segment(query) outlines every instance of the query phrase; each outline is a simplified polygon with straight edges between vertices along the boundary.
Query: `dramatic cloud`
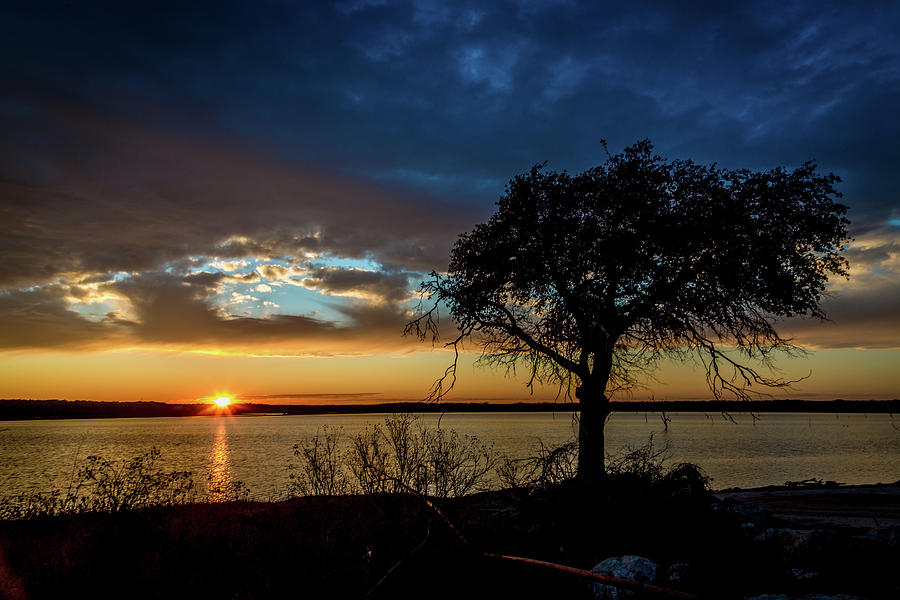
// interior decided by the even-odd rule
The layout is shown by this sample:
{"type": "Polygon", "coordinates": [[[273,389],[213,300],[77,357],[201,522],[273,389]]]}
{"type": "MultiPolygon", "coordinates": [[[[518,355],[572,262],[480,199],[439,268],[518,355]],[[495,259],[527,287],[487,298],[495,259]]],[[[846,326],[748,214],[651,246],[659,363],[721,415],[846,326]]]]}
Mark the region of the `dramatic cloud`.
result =
{"type": "Polygon", "coordinates": [[[302,280],[302,284],[309,289],[318,290],[330,295],[355,297],[384,302],[398,303],[410,299],[410,279],[415,277],[419,274],[407,272],[379,272],[356,269],[321,268],[311,272],[309,277],[302,280]]]}
{"type": "Polygon", "coordinates": [[[115,326],[109,323],[96,323],[81,317],[78,313],[68,310],[67,303],[59,294],[59,290],[41,290],[31,291],[13,290],[0,293],[0,349],[41,348],[57,348],[66,347],[89,348],[106,347],[125,340],[122,332],[115,326]]]}
{"type": "MultiPolygon", "coordinates": [[[[375,336],[389,333],[393,346],[405,319],[400,305],[381,313],[386,322],[366,322],[365,331],[353,324],[354,302],[339,313],[345,322],[335,323],[298,314],[278,314],[279,303],[246,293],[271,294],[274,287],[290,284],[332,295],[399,304],[409,297],[410,279],[445,264],[454,229],[465,229],[461,219],[384,186],[363,185],[342,177],[261,162],[254,156],[227,153],[212,147],[200,147],[135,129],[122,136],[119,129],[81,123],[79,135],[92,135],[95,152],[86,157],[46,153],[41,157],[55,174],[49,181],[29,184],[0,182],[4,213],[0,230],[5,246],[0,268],[2,319],[8,321],[0,342],[6,348],[64,347],[93,348],[108,344],[179,344],[189,348],[204,344],[267,350],[267,344],[295,340],[301,352],[363,352],[375,336]],[[313,265],[333,259],[354,260],[385,269],[372,271],[313,265]],[[234,309],[222,305],[255,303],[267,312],[256,318],[234,318],[234,309]],[[85,308],[102,301],[117,305],[99,320],[85,308]],[[397,271],[396,263],[419,271],[397,271]]],[[[60,136],[70,132],[70,122],[60,115],[54,127],[60,136]]]]}
{"type": "Polygon", "coordinates": [[[828,296],[823,303],[828,319],[827,323],[809,322],[791,323],[788,327],[788,332],[796,337],[798,342],[810,346],[829,348],[900,348],[900,245],[897,238],[897,232],[888,227],[869,232],[852,242],[847,253],[851,267],[849,280],[838,280],[830,287],[828,296]]]}
{"type": "Polygon", "coordinates": [[[649,136],[664,156],[761,170],[817,158],[822,170],[839,173],[853,224],[852,280],[835,283],[825,306],[834,324],[788,323],[798,342],[825,347],[896,347],[900,345],[899,298],[900,139],[900,7],[895,3],[842,4],[750,2],[712,8],[653,2],[640,8],[585,2],[420,2],[156,4],[147,10],[128,3],[6,6],[0,10],[0,128],[0,345],[4,349],[157,346],[297,353],[374,352],[407,344],[399,336],[411,291],[426,272],[444,268],[455,236],[487,218],[507,179],[546,159],[554,169],[580,171],[604,160],[603,137],[613,151],[649,136]]]}
{"type": "MultiPolygon", "coordinates": [[[[47,281],[67,272],[127,272],[148,270],[192,256],[218,257],[210,266],[232,272],[246,256],[301,258],[307,256],[372,257],[380,262],[399,263],[426,270],[446,262],[447,247],[454,234],[447,231],[448,225],[465,228],[459,217],[451,217],[446,209],[423,206],[406,194],[302,168],[265,163],[250,154],[224,152],[211,146],[200,146],[134,129],[126,133],[95,124],[82,124],[75,133],[60,115],[47,115],[57,139],[71,133],[74,141],[90,142],[95,150],[86,157],[48,151],[41,156],[45,167],[54,173],[50,180],[28,184],[0,182],[5,211],[0,231],[9,249],[0,267],[0,284],[25,285],[47,281]]],[[[4,148],[8,156],[16,150],[4,148]]]]}

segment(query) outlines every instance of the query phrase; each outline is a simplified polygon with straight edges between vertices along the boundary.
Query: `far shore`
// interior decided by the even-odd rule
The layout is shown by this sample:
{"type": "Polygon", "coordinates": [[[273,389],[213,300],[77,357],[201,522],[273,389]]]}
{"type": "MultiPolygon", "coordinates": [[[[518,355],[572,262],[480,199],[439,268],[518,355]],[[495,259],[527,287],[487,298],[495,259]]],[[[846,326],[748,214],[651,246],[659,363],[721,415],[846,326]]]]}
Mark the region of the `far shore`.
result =
{"type": "MultiPolygon", "coordinates": [[[[236,401],[224,409],[205,403],[123,402],[108,402],[77,400],[58,400],[0,399],[0,420],[98,418],[125,418],[209,416],[226,414],[236,416],[263,415],[315,415],[338,414],[521,412],[577,412],[578,404],[569,402],[521,402],[507,403],[485,402],[392,402],[373,404],[268,404],[236,401]]],[[[720,401],[612,401],[611,406],[613,412],[632,413],[659,412],[680,413],[685,412],[734,414],[745,413],[855,413],[889,414],[900,413],[900,400],[847,400],[839,399],[827,401],[789,400],[720,401]]]]}

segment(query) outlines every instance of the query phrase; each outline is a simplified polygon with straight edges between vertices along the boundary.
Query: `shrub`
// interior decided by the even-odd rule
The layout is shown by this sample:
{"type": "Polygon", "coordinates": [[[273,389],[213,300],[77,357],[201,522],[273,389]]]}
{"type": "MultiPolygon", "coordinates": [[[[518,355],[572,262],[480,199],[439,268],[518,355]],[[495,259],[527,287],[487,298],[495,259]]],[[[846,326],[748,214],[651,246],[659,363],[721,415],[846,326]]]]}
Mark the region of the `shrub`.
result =
{"type": "Polygon", "coordinates": [[[191,473],[186,471],[164,471],[159,465],[161,451],[153,446],[148,452],[117,464],[99,456],[88,456],[82,464],[76,468],[66,490],[56,489],[46,492],[24,493],[0,499],[0,519],[23,519],[77,512],[114,512],[137,509],[153,505],[167,505],[189,502],[194,499],[194,481],[191,473]]]}
{"type": "Polygon", "coordinates": [[[710,488],[710,478],[695,464],[682,462],[676,463],[667,469],[664,464],[671,456],[668,444],[658,447],[654,445],[653,433],[649,435],[648,443],[636,448],[628,448],[621,456],[608,458],[608,475],[621,483],[630,484],[643,489],[652,488],[667,495],[693,495],[707,493],[710,488]]]}
{"type": "Polygon", "coordinates": [[[207,501],[214,502],[247,501],[251,499],[250,490],[243,481],[229,481],[225,483],[217,482],[216,483],[211,476],[208,479],[208,484],[207,501]]]}
{"type": "Polygon", "coordinates": [[[342,454],[339,449],[339,431],[324,426],[311,440],[294,445],[294,454],[301,459],[301,469],[299,474],[290,473],[291,485],[293,490],[301,495],[334,495],[343,494],[348,491],[348,481],[342,465],[342,454]]]}
{"type": "Polygon", "coordinates": [[[496,455],[491,446],[483,444],[474,436],[459,436],[455,430],[438,429],[423,432],[420,438],[424,443],[425,473],[427,477],[427,488],[430,494],[439,497],[454,497],[464,495],[476,489],[495,465],[496,455]]]}
{"type": "MultiPolygon", "coordinates": [[[[627,447],[622,454],[607,456],[607,478],[611,483],[642,488],[664,488],[672,493],[701,493],[709,490],[710,480],[697,465],[689,463],[677,463],[667,470],[664,463],[670,456],[668,444],[660,447],[654,445],[654,439],[651,433],[647,443],[635,448],[627,447]]],[[[555,447],[548,447],[540,440],[533,456],[519,459],[503,456],[496,461],[496,475],[502,485],[509,487],[537,486],[542,487],[557,485],[574,479],[577,473],[578,443],[574,440],[555,447]]]]}
{"type": "Polygon", "coordinates": [[[699,466],[691,463],[677,463],[667,472],[661,483],[671,494],[686,495],[696,496],[710,492],[711,488],[710,484],[711,478],[705,474],[699,466]]]}
{"type": "Polygon", "coordinates": [[[539,486],[543,487],[556,485],[572,479],[577,475],[578,445],[576,441],[571,441],[555,447],[549,447],[539,440],[532,456],[516,459],[506,456],[501,457],[497,462],[496,475],[502,484],[508,487],[539,486]]]}
{"type": "Polygon", "coordinates": [[[89,456],[78,473],[79,486],[88,490],[87,500],[88,510],[113,512],[140,508],[152,505],[162,505],[182,503],[189,498],[194,486],[192,473],[184,471],[163,471],[157,466],[162,452],[154,446],[149,452],[119,464],[114,463],[98,456],[89,456]]]}
{"type": "Polygon", "coordinates": [[[397,484],[385,477],[388,470],[389,448],[383,443],[384,435],[379,425],[373,425],[366,428],[364,432],[354,435],[351,439],[351,446],[347,453],[346,462],[362,493],[368,494],[389,491],[397,484]]]}
{"type": "Polygon", "coordinates": [[[534,483],[544,486],[558,484],[574,478],[577,474],[578,452],[578,441],[571,441],[556,447],[548,447],[541,441],[538,448],[538,453],[533,459],[536,466],[534,483]]]}
{"type": "Polygon", "coordinates": [[[663,464],[670,456],[669,447],[666,443],[662,448],[654,447],[653,434],[651,433],[647,443],[636,448],[626,447],[624,453],[618,456],[607,456],[607,475],[647,482],[658,481],[663,475],[664,471],[663,464]]]}
{"type": "Polygon", "coordinates": [[[383,425],[373,425],[350,438],[346,450],[342,451],[338,433],[324,428],[309,440],[295,446],[295,455],[301,459],[300,468],[292,475],[293,491],[302,495],[320,495],[352,492],[365,493],[387,492],[424,494],[439,497],[455,497],[480,489],[496,463],[497,456],[492,447],[471,436],[461,436],[455,431],[441,428],[429,429],[415,417],[407,414],[387,416],[383,425]]]}
{"type": "Polygon", "coordinates": [[[398,414],[385,417],[384,430],[390,454],[386,475],[395,483],[394,491],[398,492],[411,490],[417,493],[427,493],[427,475],[424,463],[426,459],[425,429],[417,417],[407,414],[398,414]]]}
{"type": "Polygon", "coordinates": [[[498,459],[495,473],[502,486],[508,488],[517,488],[531,484],[533,480],[532,476],[533,472],[532,466],[529,458],[524,458],[516,459],[506,455],[501,455],[498,459]]]}

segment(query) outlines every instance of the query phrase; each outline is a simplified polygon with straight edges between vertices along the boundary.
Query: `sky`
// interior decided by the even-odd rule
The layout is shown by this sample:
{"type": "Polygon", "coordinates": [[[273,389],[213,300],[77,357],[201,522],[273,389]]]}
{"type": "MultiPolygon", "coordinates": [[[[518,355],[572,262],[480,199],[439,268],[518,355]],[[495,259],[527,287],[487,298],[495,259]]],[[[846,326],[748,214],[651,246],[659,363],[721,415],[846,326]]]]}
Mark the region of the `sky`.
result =
{"type": "MultiPolygon", "coordinates": [[[[450,359],[447,352],[402,336],[420,282],[431,270],[444,271],[455,237],[490,217],[509,179],[546,160],[549,169],[578,172],[604,162],[603,139],[614,153],[646,137],[663,157],[759,171],[816,160],[822,173],[835,172],[851,222],[850,279],[833,281],[823,305],[830,321],[788,321],[779,327],[809,354],[777,363],[787,378],[806,378],[776,398],[900,398],[900,35],[900,4],[792,1],[735,3],[471,2],[53,2],[5,3],[0,12],[0,397],[190,402],[226,393],[261,402],[366,402],[422,399],[450,359]]],[[[474,355],[466,354],[452,400],[553,400],[556,387],[537,388],[530,397],[522,379],[472,365],[474,355]]],[[[704,375],[691,363],[663,364],[655,379],[619,399],[707,399],[704,375]]]]}

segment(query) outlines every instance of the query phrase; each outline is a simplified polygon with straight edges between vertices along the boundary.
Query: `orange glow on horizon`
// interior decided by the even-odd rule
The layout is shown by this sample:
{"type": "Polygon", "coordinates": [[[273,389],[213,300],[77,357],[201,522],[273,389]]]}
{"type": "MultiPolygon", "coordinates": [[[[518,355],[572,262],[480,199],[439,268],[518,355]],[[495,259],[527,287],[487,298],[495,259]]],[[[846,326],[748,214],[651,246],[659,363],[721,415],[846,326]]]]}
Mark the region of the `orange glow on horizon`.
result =
{"type": "MultiPolygon", "coordinates": [[[[170,352],[128,351],[84,353],[32,353],[0,352],[0,398],[89,400],[128,402],[145,401],[206,404],[211,413],[231,411],[239,401],[263,404],[345,404],[423,400],[435,379],[445,371],[451,357],[443,352],[418,352],[406,355],[341,356],[310,358],[216,356],[170,352]],[[220,407],[215,400],[222,396],[232,400],[227,407],[220,407]]],[[[799,379],[812,372],[811,377],[795,384],[791,390],[779,391],[775,396],[815,399],[889,399],[899,397],[900,381],[896,367],[900,358],[900,349],[836,350],[815,350],[806,357],[778,359],[778,365],[787,379],[799,379]]],[[[555,401],[558,389],[553,385],[537,386],[532,397],[524,386],[525,376],[507,377],[504,369],[476,368],[473,364],[478,355],[463,354],[460,361],[458,382],[447,401],[555,401]]],[[[645,387],[617,396],[616,400],[642,400],[709,399],[703,368],[690,363],[663,362],[645,387]]]]}

